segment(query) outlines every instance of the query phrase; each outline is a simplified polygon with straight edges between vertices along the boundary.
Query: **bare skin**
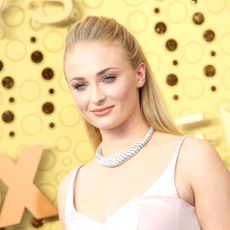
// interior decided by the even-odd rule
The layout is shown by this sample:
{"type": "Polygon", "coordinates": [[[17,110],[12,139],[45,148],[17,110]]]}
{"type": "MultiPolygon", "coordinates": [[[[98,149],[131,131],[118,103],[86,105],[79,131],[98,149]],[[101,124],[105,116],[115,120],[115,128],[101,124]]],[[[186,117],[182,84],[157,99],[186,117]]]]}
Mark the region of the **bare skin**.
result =
{"type": "MultiPolygon", "coordinates": [[[[116,45],[103,45],[99,43],[84,43],[78,45],[77,49],[67,55],[65,70],[67,78],[77,105],[85,119],[100,129],[103,140],[103,154],[112,155],[137,142],[147,130],[148,126],[141,112],[138,100],[138,89],[144,84],[145,68],[141,63],[135,71],[125,60],[124,54],[116,45]],[[106,111],[106,115],[93,112],[95,108],[104,107],[113,109],[106,111]],[[110,66],[108,70],[101,75],[96,74],[110,66]],[[116,81],[111,81],[110,75],[115,75],[116,81]]],[[[162,174],[167,167],[182,136],[173,135],[156,131],[146,146],[133,158],[119,167],[113,168],[107,168],[100,166],[94,159],[81,168],[75,181],[74,202],[75,207],[78,212],[103,223],[128,202],[135,198],[143,195],[147,190],[162,174]]],[[[179,198],[194,206],[202,229],[207,230],[230,230],[230,176],[229,172],[213,147],[204,141],[191,137],[187,137],[182,146],[176,167],[175,182],[179,198]]],[[[59,190],[59,212],[62,228],[65,229],[64,218],[64,204],[69,181],[69,175],[63,181],[59,190]]]]}

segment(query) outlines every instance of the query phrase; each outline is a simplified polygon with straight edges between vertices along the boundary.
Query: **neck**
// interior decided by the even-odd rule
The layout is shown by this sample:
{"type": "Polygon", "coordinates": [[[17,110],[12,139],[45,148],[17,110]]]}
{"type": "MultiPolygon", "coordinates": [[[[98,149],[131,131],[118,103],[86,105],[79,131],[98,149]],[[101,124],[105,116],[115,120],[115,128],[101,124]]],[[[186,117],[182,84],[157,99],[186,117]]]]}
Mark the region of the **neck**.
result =
{"type": "Polygon", "coordinates": [[[149,127],[148,123],[143,119],[137,121],[133,119],[133,122],[126,123],[121,125],[118,127],[112,129],[106,130],[101,130],[102,138],[103,142],[102,140],[103,155],[106,156],[111,156],[122,151],[123,151],[131,146],[141,139],[146,133],[149,127]]]}

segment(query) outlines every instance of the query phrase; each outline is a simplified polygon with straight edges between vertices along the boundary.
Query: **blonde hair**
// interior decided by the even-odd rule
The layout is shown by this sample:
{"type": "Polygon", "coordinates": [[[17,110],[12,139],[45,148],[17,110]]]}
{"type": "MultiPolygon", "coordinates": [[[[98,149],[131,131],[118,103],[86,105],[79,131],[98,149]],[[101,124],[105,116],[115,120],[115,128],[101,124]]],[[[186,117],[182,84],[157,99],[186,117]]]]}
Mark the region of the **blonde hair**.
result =
{"type": "MultiPolygon", "coordinates": [[[[140,63],[144,63],[146,67],[146,81],[144,85],[140,90],[140,103],[141,109],[145,118],[149,125],[153,127],[156,130],[168,133],[175,134],[179,134],[179,132],[176,128],[172,120],[169,115],[159,91],[156,83],[153,77],[153,74],[147,60],[141,47],[138,42],[135,38],[125,27],[120,24],[114,19],[101,16],[102,17],[92,16],[87,16],[83,21],[76,23],[72,26],[68,32],[66,40],[66,48],[65,53],[70,52],[73,47],[78,43],[87,41],[118,42],[121,46],[126,52],[128,58],[132,66],[136,69],[140,63]]],[[[85,120],[86,129],[95,149],[102,140],[101,134],[98,128],[95,127],[86,121],[85,120]]]]}

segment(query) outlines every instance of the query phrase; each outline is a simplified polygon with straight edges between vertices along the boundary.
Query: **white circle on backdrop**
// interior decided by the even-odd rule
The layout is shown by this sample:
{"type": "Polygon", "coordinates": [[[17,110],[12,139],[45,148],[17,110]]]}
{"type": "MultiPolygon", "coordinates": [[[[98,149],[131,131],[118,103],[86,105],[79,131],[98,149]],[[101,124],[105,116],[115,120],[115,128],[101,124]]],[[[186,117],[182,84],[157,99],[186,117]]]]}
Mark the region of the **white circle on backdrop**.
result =
{"type": "Polygon", "coordinates": [[[195,99],[201,97],[204,92],[204,87],[205,89],[203,81],[199,79],[194,77],[195,78],[190,78],[186,79],[183,85],[183,90],[184,96],[185,94],[188,98],[195,99]]]}
{"type": "Polygon", "coordinates": [[[56,160],[56,156],[52,151],[48,150],[44,150],[43,153],[42,157],[39,164],[39,170],[43,171],[47,171],[51,169],[55,166],[56,160]]]}
{"type": "Polygon", "coordinates": [[[26,45],[20,40],[11,40],[6,44],[5,51],[6,55],[9,59],[13,61],[17,61],[23,59],[25,57],[27,49],[26,50],[26,45]]]}
{"type": "Polygon", "coordinates": [[[62,152],[65,151],[69,150],[71,146],[71,141],[69,137],[67,136],[60,136],[56,139],[55,144],[55,146],[58,150],[62,152]]]}
{"type": "Polygon", "coordinates": [[[64,46],[64,38],[62,34],[60,32],[56,31],[50,31],[44,36],[43,43],[45,48],[49,51],[53,52],[57,52],[61,50],[64,46]]]}
{"type": "Polygon", "coordinates": [[[2,14],[3,20],[5,24],[11,27],[16,27],[20,25],[24,22],[25,16],[23,9],[21,7],[14,5],[12,6],[10,6],[5,9],[2,14]]]}
{"type": "Polygon", "coordinates": [[[190,42],[186,44],[185,45],[182,49],[182,53],[183,59],[187,62],[191,64],[194,64],[200,62],[202,60],[204,53],[204,51],[202,47],[199,43],[195,42],[190,42]]]}
{"type": "Polygon", "coordinates": [[[170,21],[174,22],[175,23],[180,23],[184,21],[188,15],[188,10],[186,5],[180,1],[174,1],[169,4],[166,10],[166,14],[170,21]]]}
{"type": "Polygon", "coordinates": [[[78,124],[80,120],[80,116],[78,112],[76,107],[69,105],[71,106],[65,106],[60,112],[59,117],[62,123],[67,126],[74,126],[78,124]]]}
{"type": "Polygon", "coordinates": [[[43,126],[43,123],[40,117],[36,114],[29,114],[25,115],[21,122],[21,126],[23,131],[28,135],[34,135],[40,132],[43,126]]]}
{"type": "Polygon", "coordinates": [[[148,19],[146,15],[145,16],[144,12],[140,11],[135,11],[131,13],[130,13],[127,18],[127,24],[131,31],[132,30],[134,32],[139,33],[145,31],[146,27],[147,29],[148,23],[148,19]]]}
{"type": "Polygon", "coordinates": [[[228,32],[224,34],[220,39],[220,47],[223,52],[228,55],[230,55],[230,41],[229,43],[230,39],[230,32],[228,32]]]}
{"type": "Polygon", "coordinates": [[[88,141],[80,141],[82,142],[78,142],[75,146],[74,150],[74,154],[77,159],[78,160],[82,162],[86,162],[92,159],[94,156],[95,155],[93,149],[91,145],[88,141]]]}
{"type": "Polygon", "coordinates": [[[41,94],[41,87],[36,81],[32,80],[27,80],[23,82],[19,87],[19,91],[22,98],[27,101],[33,101],[39,98],[41,94]]]}
{"type": "Polygon", "coordinates": [[[206,9],[212,13],[219,13],[225,9],[226,9],[226,7],[227,1],[225,0],[205,0],[206,9]]]}

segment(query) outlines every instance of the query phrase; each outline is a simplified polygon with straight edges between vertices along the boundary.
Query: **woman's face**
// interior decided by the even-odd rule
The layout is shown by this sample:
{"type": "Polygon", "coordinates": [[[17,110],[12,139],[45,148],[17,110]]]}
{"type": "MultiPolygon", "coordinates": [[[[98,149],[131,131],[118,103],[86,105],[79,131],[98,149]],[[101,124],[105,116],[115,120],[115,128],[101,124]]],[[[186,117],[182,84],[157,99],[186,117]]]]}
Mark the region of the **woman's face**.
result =
{"type": "Polygon", "coordinates": [[[145,68],[144,64],[140,64],[136,70],[131,66],[123,49],[116,43],[82,42],[74,47],[71,51],[67,52],[65,60],[65,74],[76,103],[85,119],[94,126],[102,130],[114,128],[119,126],[130,120],[135,116],[140,113],[139,98],[138,88],[143,86],[145,79],[145,68]]]}

